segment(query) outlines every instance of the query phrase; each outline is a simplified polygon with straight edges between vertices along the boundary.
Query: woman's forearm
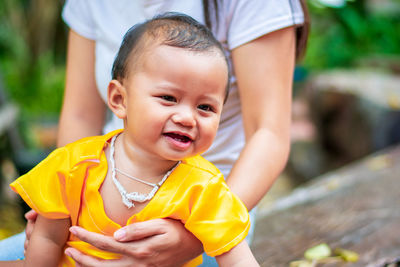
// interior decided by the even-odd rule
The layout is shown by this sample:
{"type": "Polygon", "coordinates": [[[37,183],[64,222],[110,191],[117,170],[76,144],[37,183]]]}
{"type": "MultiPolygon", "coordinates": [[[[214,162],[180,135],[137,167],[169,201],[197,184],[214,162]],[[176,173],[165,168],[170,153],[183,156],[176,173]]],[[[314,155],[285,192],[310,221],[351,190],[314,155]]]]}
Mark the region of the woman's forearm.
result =
{"type": "Polygon", "coordinates": [[[244,203],[249,210],[255,207],[270,188],[285,166],[288,157],[290,145],[287,137],[278,136],[267,129],[258,129],[247,142],[238,160],[234,166],[226,182],[230,188],[244,203]]]}
{"type": "Polygon", "coordinates": [[[249,210],[257,204],[269,189],[285,166],[288,157],[290,146],[290,134],[292,87],[292,81],[295,58],[295,36],[293,26],[263,36],[233,50],[232,54],[242,106],[242,113],[244,129],[246,136],[246,144],[227,179],[228,186],[241,198],[249,210]]]}

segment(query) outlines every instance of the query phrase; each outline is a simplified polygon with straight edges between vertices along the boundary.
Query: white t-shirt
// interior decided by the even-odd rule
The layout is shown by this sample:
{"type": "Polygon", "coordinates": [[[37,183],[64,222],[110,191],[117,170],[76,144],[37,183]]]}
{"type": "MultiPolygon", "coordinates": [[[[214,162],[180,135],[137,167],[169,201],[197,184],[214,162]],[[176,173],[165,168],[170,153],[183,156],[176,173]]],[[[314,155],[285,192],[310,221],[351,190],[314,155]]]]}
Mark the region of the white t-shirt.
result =
{"type": "MultiPolygon", "coordinates": [[[[204,18],[202,0],[119,0],[115,1],[105,0],[66,0],[62,15],[64,20],[72,30],[83,36],[96,42],[95,61],[95,68],[96,82],[102,98],[106,101],[108,84],[111,79],[111,70],[113,62],[123,37],[127,30],[135,24],[151,18],[157,14],[171,11],[184,13],[204,24],[204,18]]],[[[270,32],[303,22],[303,14],[299,0],[225,0],[219,8],[219,28],[213,31],[217,39],[221,42],[230,62],[231,60],[230,51],[235,48],[270,32]]],[[[227,102],[225,103],[217,136],[211,148],[203,155],[217,166],[226,177],[244,145],[244,134],[241,115],[240,101],[234,73],[232,71],[231,87],[227,102]]],[[[122,121],[113,115],[104,128],[105,132],[124,127],[122,121]]]]}

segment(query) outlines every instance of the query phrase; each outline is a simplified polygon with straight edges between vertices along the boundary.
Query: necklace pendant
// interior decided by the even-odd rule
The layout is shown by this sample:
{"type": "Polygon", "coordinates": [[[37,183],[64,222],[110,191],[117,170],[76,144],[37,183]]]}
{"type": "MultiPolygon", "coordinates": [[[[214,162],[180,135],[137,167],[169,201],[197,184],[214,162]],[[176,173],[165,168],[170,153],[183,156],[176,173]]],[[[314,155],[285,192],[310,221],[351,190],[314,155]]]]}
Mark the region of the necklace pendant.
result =
{"type": "Polygon", "coordinates": [[[158,184],[153,184],[132,176],[117,169],[115,165],[114,153],[115,149],[115,141],[118,135],[116,135],[111,139],[110,150],[110,159],[112,174],[112,179],[121,196],[123,204],[129,209],[135,206],[133,201],[142,203],[146,201],[151,200],[160,187],[173,171],[180,163],[180,161],[167,172],[162,179],[158,184]],[[138,192],[132,192],[128,193],[122,185],[116,178],[116,173],[117,171],[121,173],[131,179],[148,185],[154,188],[147,194],[142,194],[138,192]]]}
{"type": "Polygon", "coordinates": [[[122,196],[122,201],[125,206],[127,206],[128,210],[129,209],[136,206],[134,204],[133,201],[129,200],[126,196],[122,196]]]}

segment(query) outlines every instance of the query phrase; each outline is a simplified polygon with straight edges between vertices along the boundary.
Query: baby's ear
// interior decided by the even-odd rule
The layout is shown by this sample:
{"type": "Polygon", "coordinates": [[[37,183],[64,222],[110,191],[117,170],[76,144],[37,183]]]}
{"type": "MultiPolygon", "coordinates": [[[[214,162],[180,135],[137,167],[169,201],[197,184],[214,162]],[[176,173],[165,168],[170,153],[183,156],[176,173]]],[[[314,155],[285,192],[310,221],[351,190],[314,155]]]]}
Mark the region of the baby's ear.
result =
{"type": "Polygon", "coordinates": [[[111,110],[117,117],[121,119],[125,119],[127,111],[126,110],[126,104],[127,98],[126,89],[119,81],[115,80],[111,80],[108,86],[108,105],[111,110]]]}

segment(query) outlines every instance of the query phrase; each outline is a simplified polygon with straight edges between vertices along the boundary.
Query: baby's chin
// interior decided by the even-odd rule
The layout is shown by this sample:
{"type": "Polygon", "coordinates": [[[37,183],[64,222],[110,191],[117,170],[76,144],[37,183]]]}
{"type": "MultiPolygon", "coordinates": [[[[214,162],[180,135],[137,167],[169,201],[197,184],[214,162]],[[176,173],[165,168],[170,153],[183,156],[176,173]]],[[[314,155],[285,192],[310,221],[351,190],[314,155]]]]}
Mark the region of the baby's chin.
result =
{"type": "Polygon", "coordinates": [[[165,156],[165,159],[170,161],[174,161],[176,162],[199,155],[201,155],[203,152],[196,153],[198,152],[190,153],[185,153],[179,152],[174,155],[171,155],[165,156]]]}

